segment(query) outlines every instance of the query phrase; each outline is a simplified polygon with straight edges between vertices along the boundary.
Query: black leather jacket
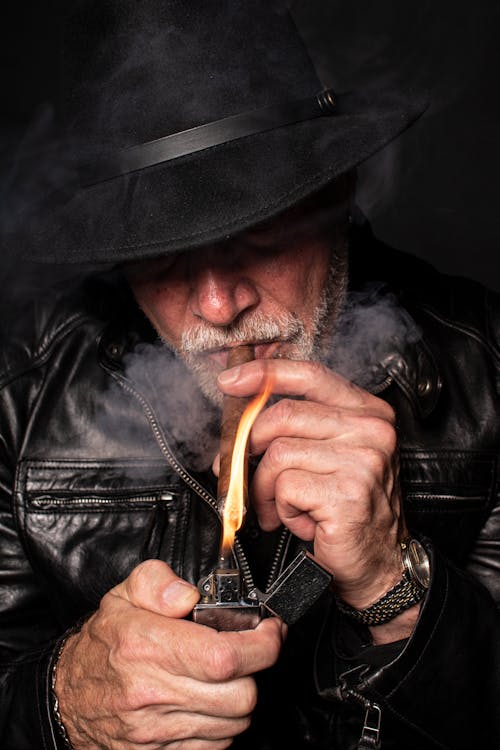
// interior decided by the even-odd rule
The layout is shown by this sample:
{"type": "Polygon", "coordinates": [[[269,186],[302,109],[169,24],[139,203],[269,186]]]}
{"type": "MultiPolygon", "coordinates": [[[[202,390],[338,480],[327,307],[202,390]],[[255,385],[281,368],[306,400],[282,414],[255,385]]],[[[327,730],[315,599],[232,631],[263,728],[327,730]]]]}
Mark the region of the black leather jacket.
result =
{"type": "MultiPolygon", "coordinates": [[[[138,313],[123,285],[111,275],[33,307],[33,318],[10,330],[0,369],[0,635],[1,655],[0,746],[5,750],[51,750],[62,745],[52,718],[50,671],[58,641],[65,631],[98,607],[101,596],[146,558],[158,557],[168,562],[180,575],[196,583],[216,560],[220,523],[212,501],[214,486],[204,454],[210,454],[216,438],[203,403],[195,403],[194,416],[188,412],[197,396],[174,393],[168,352],[154,345],[149,326],[138,313]],[[174,427],[173,411],[185,417],[174,427]]],[[[500,600],[500,510],[498,504],[498,459],[499,309],[492,295],[474,283],[443,277],[423,263],[386,248],[365,234],[353,244],[352,275],[354,287],[366,278],[385,282],[422,334],[415,341],[383,340],[377,362],[370,364],[371,388],[397,408],[405,514],[411,531],[427,539],[432,553],[432,582],[414,635],[407,641],[375,649],[363,628],[349,624],[326,594],[290,631],[279,665],[260,676],[260,698],[253,727],[233,746],[255,750],[376,747],[406,749],[500,747],[498,720],[500,669],[500,627],[493,597],[500,600]]],[[[294,553],[295,541],[284,534],[262,535],[252,527],[240,540],[246,555],[273,576],[294,553]]],[[[266,575],[256,571],[261,587],[266,575]]]]}

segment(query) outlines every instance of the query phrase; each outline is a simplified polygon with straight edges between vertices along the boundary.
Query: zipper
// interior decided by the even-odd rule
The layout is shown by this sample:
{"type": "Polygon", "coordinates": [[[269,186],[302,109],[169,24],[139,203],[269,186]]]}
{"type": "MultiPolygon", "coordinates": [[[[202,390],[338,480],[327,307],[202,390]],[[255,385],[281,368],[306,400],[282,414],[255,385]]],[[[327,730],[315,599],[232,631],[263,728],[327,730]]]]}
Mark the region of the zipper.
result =
{"type": "Polygon", "coordinates": [[[138,495],[126,495],[109,497],[99,496],[92,496],[72,498],[68,496],[66,497],[53,497],[49,495],[44,495],[35,497],[30,500],[31,507],[42,509],[47,509],[51,507],[73,507],[77,506],[82,508],[116,505],[117,503],[136,504],[147,504],[159,502],[171,502],[174,497],[172,493],[161,492],[163,493],[137,496],[138,495]]]}
{"type": "Polygon", "coordinates": [[[388,387],[392,384],[393,380],[393,376],[390,374],[388,374],[383,381],[372,387],[368,389],[371,394],[376,396],[383,392],[388,387]]]}
{"type": "MultiPolygon", "coordinates": [[[[136,399],[140,404],[147,418],[153,433],[162,453],[169,464],[180,477],[201,499],[205,501],[216,514],[222,525],[222,520],[216,499],[196,481],[182,465],[170,449],[163,431],[157,420],[153,410],[146,398],[134,388],[117,373],[107,368],[108,372],[122,388],[136,399]]],[[[241,543],[236,535],[234,543],[234,552],[247,591],[253,591],[255,587],[252,573],[241,543]]],[[[279,545],[272,564],[272,569],[277,569],[280,562],[277,555],[281,553],[283,545],[279,545]]]]}
{"type": "Polygon", "coordinates": [[[265,592],[267,592],[275,581],[280,573],[282,572],[283,564],[289,544],[291,540],[291,533],[285,526],[280,535],[271,566],[266,584],[265,592]]]}
{"type": "Polygon", "coordinates": [[[418,492],[413,492],[409,491],[406,495],[406,499],[411,501],[418,500],[432,501],[461,502],[463,503],[468,501],[479,502],[485,502],[485,496],[481,495],[467,495],[445,494],[418,492]]]}
{"type": "Polygon", "coordinates": [[[361,734],[357,746],[357,750],[380,750],[381,746],[381,729],[382,711],[380,705],[370,700],[357,691],[351,688],[341,689],[342,696],[346,701],[354,702],[364,708],[365,714],[361,734]]]}

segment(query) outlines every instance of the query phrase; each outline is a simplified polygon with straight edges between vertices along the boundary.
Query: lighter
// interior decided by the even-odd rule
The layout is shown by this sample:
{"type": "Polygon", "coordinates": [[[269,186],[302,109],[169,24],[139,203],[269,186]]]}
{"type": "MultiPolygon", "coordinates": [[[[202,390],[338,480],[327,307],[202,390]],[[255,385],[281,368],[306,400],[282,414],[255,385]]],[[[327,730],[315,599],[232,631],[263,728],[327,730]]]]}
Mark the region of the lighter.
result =
{"type": "MultiPolygon", "coordinates": [[[[254,628],[263,617],[270,614],[279,616],[288,624],[293,624],[313,603],[330,583],[331,575],[320,566],[308,552],[302,551],[280,575],[268,591],[264,593],[255,588],[243,594],[242,577],[232,550],[235,534],[243,522],[247,504],[248,438],[253,422],[264,405],[272,389],[272,383],[267,379],[263,392],[252,401],[225,395],[223,405],[220,448],[220,467],[218,483],[218,504],[223,523],[223,536],[218,565],[197,584],[202,598],[193,611],[193,619],[197,622],[222,630],[242,630],[254,628]]],[[[244,364],[254,359],[254,348],[250,344],[231,348],[228,354],[228,367],[244,364]]]]}
{"type": "Polygon", "coordinates": [[[264,616],[278,616],[289,625],[294,624],[314,603],[330,584],[331,576],[323,567],[318,564],[309,552],[302,550],[265,593],[256,588],[252,589],[246,597],[242,595],[241,574],[239,568],[216,568],[200,581],[198,587],[202,598],[193,611],[193,618],[196,622],[211,626],[218,630],[242,630],[254,628],[264,616]]]}

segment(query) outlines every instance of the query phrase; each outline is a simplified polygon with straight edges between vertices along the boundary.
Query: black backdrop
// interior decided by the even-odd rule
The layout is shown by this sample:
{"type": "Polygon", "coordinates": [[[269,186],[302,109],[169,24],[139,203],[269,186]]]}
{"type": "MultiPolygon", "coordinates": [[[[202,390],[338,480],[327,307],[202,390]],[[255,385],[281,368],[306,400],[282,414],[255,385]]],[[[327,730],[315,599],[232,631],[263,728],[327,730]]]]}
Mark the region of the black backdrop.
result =
{"type": "MultiPolygon", "coordinates": [[[[345,88],[355,83],[359,70],[387,65],[430,89],[430,107],[416,125],[360,169],[358,203],[370,220],[376,233],[387,242],[426,258],[443,271],[469,276],[500,290],[500,220],[498,178],[500,172],[499,123],[500,3],[496,0],[420,0],[418,4],[392,0],[295,0],[292,7],[296,21],[309,45],[324,84],[345,88]],[[352,73],[345,76],[346,60],[352,73]]],[[[0,156],[9,155],[41,102],[50,97],[55,77],[55,54],[59,20],[72,1],[53,0],[3,4],[0,19],[0,156]]]]}
{"type": "Polygon", "coordinates": [[[337,83],[336,66],[342,68],[348,46],[352,67],[387,65],[430,90],[430,106],[424,116],[400,138],[368,162],[360,171],[359,202],[379,237],[395,246],[422,256],[443,271],[470,276],[500,291],[500,191],[498,187],[500,172],[500,3],[496,0],[421,0],[417,3],[394,0],[342,0],[308,0],[294,5],[297,19],[314,52],[317,65],[326,83],[337,83]]]}

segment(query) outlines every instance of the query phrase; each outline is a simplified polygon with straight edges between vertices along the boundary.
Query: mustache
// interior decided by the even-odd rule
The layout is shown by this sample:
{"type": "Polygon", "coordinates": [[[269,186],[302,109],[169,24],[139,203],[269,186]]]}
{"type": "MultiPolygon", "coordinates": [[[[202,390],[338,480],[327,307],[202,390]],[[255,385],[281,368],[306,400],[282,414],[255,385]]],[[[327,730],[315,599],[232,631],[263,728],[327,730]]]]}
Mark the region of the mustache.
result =
{"type": "Polygon", "coordinates": [[[291,313],[285,311],[280,314],[271,318],[260,312],[248,315],[226,327],[216,328],[210,325],[201,323],[184,331],[181,340],[181,351],[188,355],[202,354],[213,350],[224,349],[239,343],[266,343],[276,340],[284,340],[292,342],[300,338],[305,332],[303,323],[291,313]]]}

